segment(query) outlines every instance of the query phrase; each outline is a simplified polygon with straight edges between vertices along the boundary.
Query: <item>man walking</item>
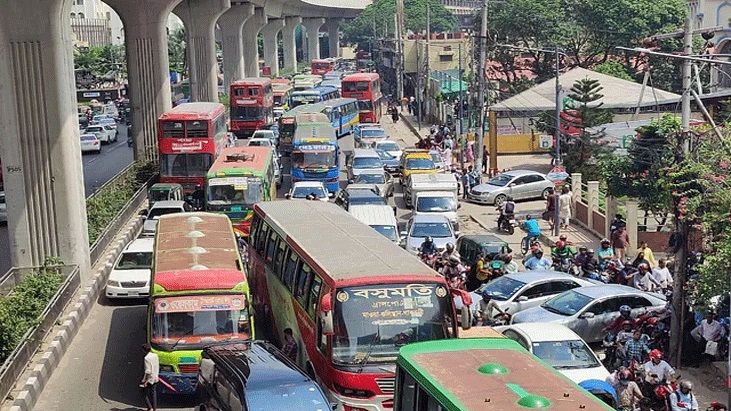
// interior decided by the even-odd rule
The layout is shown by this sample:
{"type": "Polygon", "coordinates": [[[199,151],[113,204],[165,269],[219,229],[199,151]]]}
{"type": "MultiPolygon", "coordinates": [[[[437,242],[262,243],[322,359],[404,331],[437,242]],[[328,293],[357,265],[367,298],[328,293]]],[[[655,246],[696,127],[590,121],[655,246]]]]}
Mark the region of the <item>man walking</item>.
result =
{"type": "Polygon", "coordinates": [[[143,344],[142,349],[145,354],[144,359],[144,375],[141,381],[140,385],[143,389],[147,411],[155,411],[157,408],[157,384],[159,380],[159,359],[157,354],[152,352],[150,346],[147,344],[143,344]]]}

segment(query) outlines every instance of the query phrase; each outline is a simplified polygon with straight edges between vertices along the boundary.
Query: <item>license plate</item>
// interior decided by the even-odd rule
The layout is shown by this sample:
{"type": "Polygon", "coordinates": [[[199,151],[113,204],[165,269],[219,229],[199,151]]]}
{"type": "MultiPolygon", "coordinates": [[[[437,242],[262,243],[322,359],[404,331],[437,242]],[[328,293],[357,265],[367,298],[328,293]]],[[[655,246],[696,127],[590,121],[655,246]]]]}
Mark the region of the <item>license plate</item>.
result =
{"type": "Polygon", "coordinates": [[[139,292],[137,291],[129,291],[128,295],[129,294],[131,296],[138,296],[139,294],[139,292]]]}

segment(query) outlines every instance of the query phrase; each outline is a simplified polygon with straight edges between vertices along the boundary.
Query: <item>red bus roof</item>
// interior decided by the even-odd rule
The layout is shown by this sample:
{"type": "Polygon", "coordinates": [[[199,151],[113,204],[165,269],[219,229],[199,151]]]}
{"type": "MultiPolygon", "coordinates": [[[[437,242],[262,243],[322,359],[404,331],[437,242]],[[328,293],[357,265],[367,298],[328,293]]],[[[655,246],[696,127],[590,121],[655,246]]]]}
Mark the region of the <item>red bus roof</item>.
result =
{"type": "Polygon", "coordinates": [[[311,63],[324,63],[331,64],[333,63],[329,60],[325,59],[313,59],[312,58],[311,63]]]}
{"type": "Polygon", "coordinates": [[[159,117],[159,120],[209,120],[214,119],[225,112],[225,108],[221,103],[203,102],[195,102],[193,103],[183,103],[166,112],[159,117]]]}
{"type": "Polygon", "coordinates": [[[222,214],[197,212],[193,213],[180,213],[161,216],[158,222],[153,267],[153,283],[161,286],[168,291],[211,289],[231,289],[236,285],[246,281],[242,268],[237,244],[229,218],[222,214]]]}
{"type": "Polygon", "coordinates": [[[364,81],[372,81],[380,78],[379,73],[360,73],[356,74],[351,74],[344,77],[341,81],[341,83],[347,82],[364,81]]]}
{"type": "Polygon", "coordinates": [[[289,85],[291,84],[291,80],[284,78],[276,78],[271,80],[273,84],[282,85],[289,85]]]}
{"type": "Polygon", "coordinates": [[[373,282],[378,276],[380,282],[395,281],[403,281],[409,277],[418,276],[424,281],[431,279],[442,282],[445,279],[402,248],[334,204],[310,201],[275,201],[255,204],[255,213],[261,216],[303,256],[312,267],[323,273],[327,273],[334,281],[353,280],[352,284],[373,282]]]}
{"type": "Polygon", "coordinates": [[[239,80],[234,81],[230,83],[230,87],[247,86],[258,85],[262,86],[273,83],[271,79],[266,77],[249,77],[251,78],[246,78],[239,80]]]}
{"type": "Polygon", "coordinates": [[[209,178],[215,175],[219,170],[226,169],[239,169],[264,170],[271,160],[272,152],[271,147],[261,146],[245,146],[241,147],[233,147],[225,148],[208,171],[209,178]]]}

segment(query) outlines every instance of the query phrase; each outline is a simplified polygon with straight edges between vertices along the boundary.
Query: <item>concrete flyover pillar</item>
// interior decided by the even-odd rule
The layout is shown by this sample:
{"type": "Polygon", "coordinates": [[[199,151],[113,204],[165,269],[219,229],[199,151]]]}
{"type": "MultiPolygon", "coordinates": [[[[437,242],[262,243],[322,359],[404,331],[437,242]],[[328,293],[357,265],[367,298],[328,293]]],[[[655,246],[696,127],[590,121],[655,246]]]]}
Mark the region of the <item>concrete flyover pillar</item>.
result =
{"type": "Polygon", "coordinates": [[[173,11],[185,24],[186,44],[188,64],[190,77],[191,101],[199,101],[218,102],[218,65],[215,50],[215,26],[218,19],[224,12],[230,8],[230,0],[184,0],[175,7],[173,11]]]}
{"type": "Polygon", "coordinates": [[[224,90],[227,94],[231,82],[244,77],[244,60],[242,31],[244,24],[254,13],[254,6],[251,4],[236,3],[231,5],[231,8],[222,14],[218,21],[222,34],[222,42],[224,90]]]}
{"type": "Polygon", "coordinates": [[[328,40],[329,48],[329,52],[328,57],[333,58],[339,57],[340,49],[339,26],[341,19],[332,18],[327,20],[328,40]]]}
{"type": "Polygon", "coordinates": [[[308,57],[310,61],[314,59],[320,59],[319,40],[319,32],[320,28],[325,22],[325,18],[307,18],[303,20],[303,24],[306,29],[307,37],[307,43],[308,57]]]}
{"type": "Polygon", "coordinates": [[[87,280],[91,276],[85,200],[76,101],[71,27],[68,23],[71,2],[62,0],[0,0],[0,132],[0,146],[7,204],[9,241],[12,266],[41,266],[46,256],[59,257],[67,264],[78,265],[83,279],[87,280]]]}
{"type": "Polygon", "coordinates": [[[257,7],[253,16],[248,19],[244,25],[242,34],[243,38],[244,52],[244,64],[246,77],[259,77],[258,58],[258,46],[257,37],[261,29],[267,24],[268,20],[263,7],[257,7]]]}
{"type": "Polygon", "coordinates": [[[265,64],[271,68],[271,75],[277,77],[279,73],[278,35],[279,33],[285,25],[285,19],[269,19],[267,25],[262,28],[261,33],[263,37],[264,54],[265,64]]]}
{"type": "Polygon", "coordinates": [[[286,17],[286,22],[284,27],[282,30],[283,64],[283,70],[289,72],[297,72],[296,48],[295,29],[302,24],[302,17],[286,17]]]}
{"type": "Polygon", "coordinates": [[[172,107],[172,99],[170,87],[169,64],[166,27],[169,15],[173,8],[180,0],[104,0],[119,14],[124,26],[128,73],[129,95],[131,110],[131,132],[136,160],[158,161],[157,128],[157,118],[172,107]]]}

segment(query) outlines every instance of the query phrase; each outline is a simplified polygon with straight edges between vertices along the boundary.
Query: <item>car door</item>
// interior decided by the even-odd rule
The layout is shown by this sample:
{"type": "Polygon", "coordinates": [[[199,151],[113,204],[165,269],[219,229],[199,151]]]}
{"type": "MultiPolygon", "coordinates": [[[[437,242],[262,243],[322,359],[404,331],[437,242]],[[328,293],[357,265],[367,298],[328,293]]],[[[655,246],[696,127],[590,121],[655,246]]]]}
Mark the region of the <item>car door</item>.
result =
{"type": "Polygon", "coordinates": [[[521,176],[516,178],[508,184],[509,190],[508,194],[512,196],[516,200],[522,199],[526,198],[525,185],[525,176],[521,176]]]}
{"type": "Polygon", "coordinates": [[[555,294],[552,289],[552,284],[549,282],[543,282],[541,283],[535,283],[530,285],[515,295],[509,306],[509,312],[513,314],[532,307],[537,306],[555,294]]]}
{"type": "Polygon", "coordinates": [[[525,180],[524,186],[526,194],[525,198],[535,198],[540,196],[542,192],[542,183],[543,179],[540,175],[536,174],[531,174],[523,177],[525,180]]]}
{"type": "Polygon", "coordinates": [[[583,311],[576,316],[575,321],[575,325],[570,328],[584,339],[588,343],[601,341],[604,337],[603,328],[610,324],[619,313],[619,308],[621,300],[621,296],[611,296],[590,303],[583,311]],[[586,315],[586,313],[591,313],[591,315],[586,315]]]}

